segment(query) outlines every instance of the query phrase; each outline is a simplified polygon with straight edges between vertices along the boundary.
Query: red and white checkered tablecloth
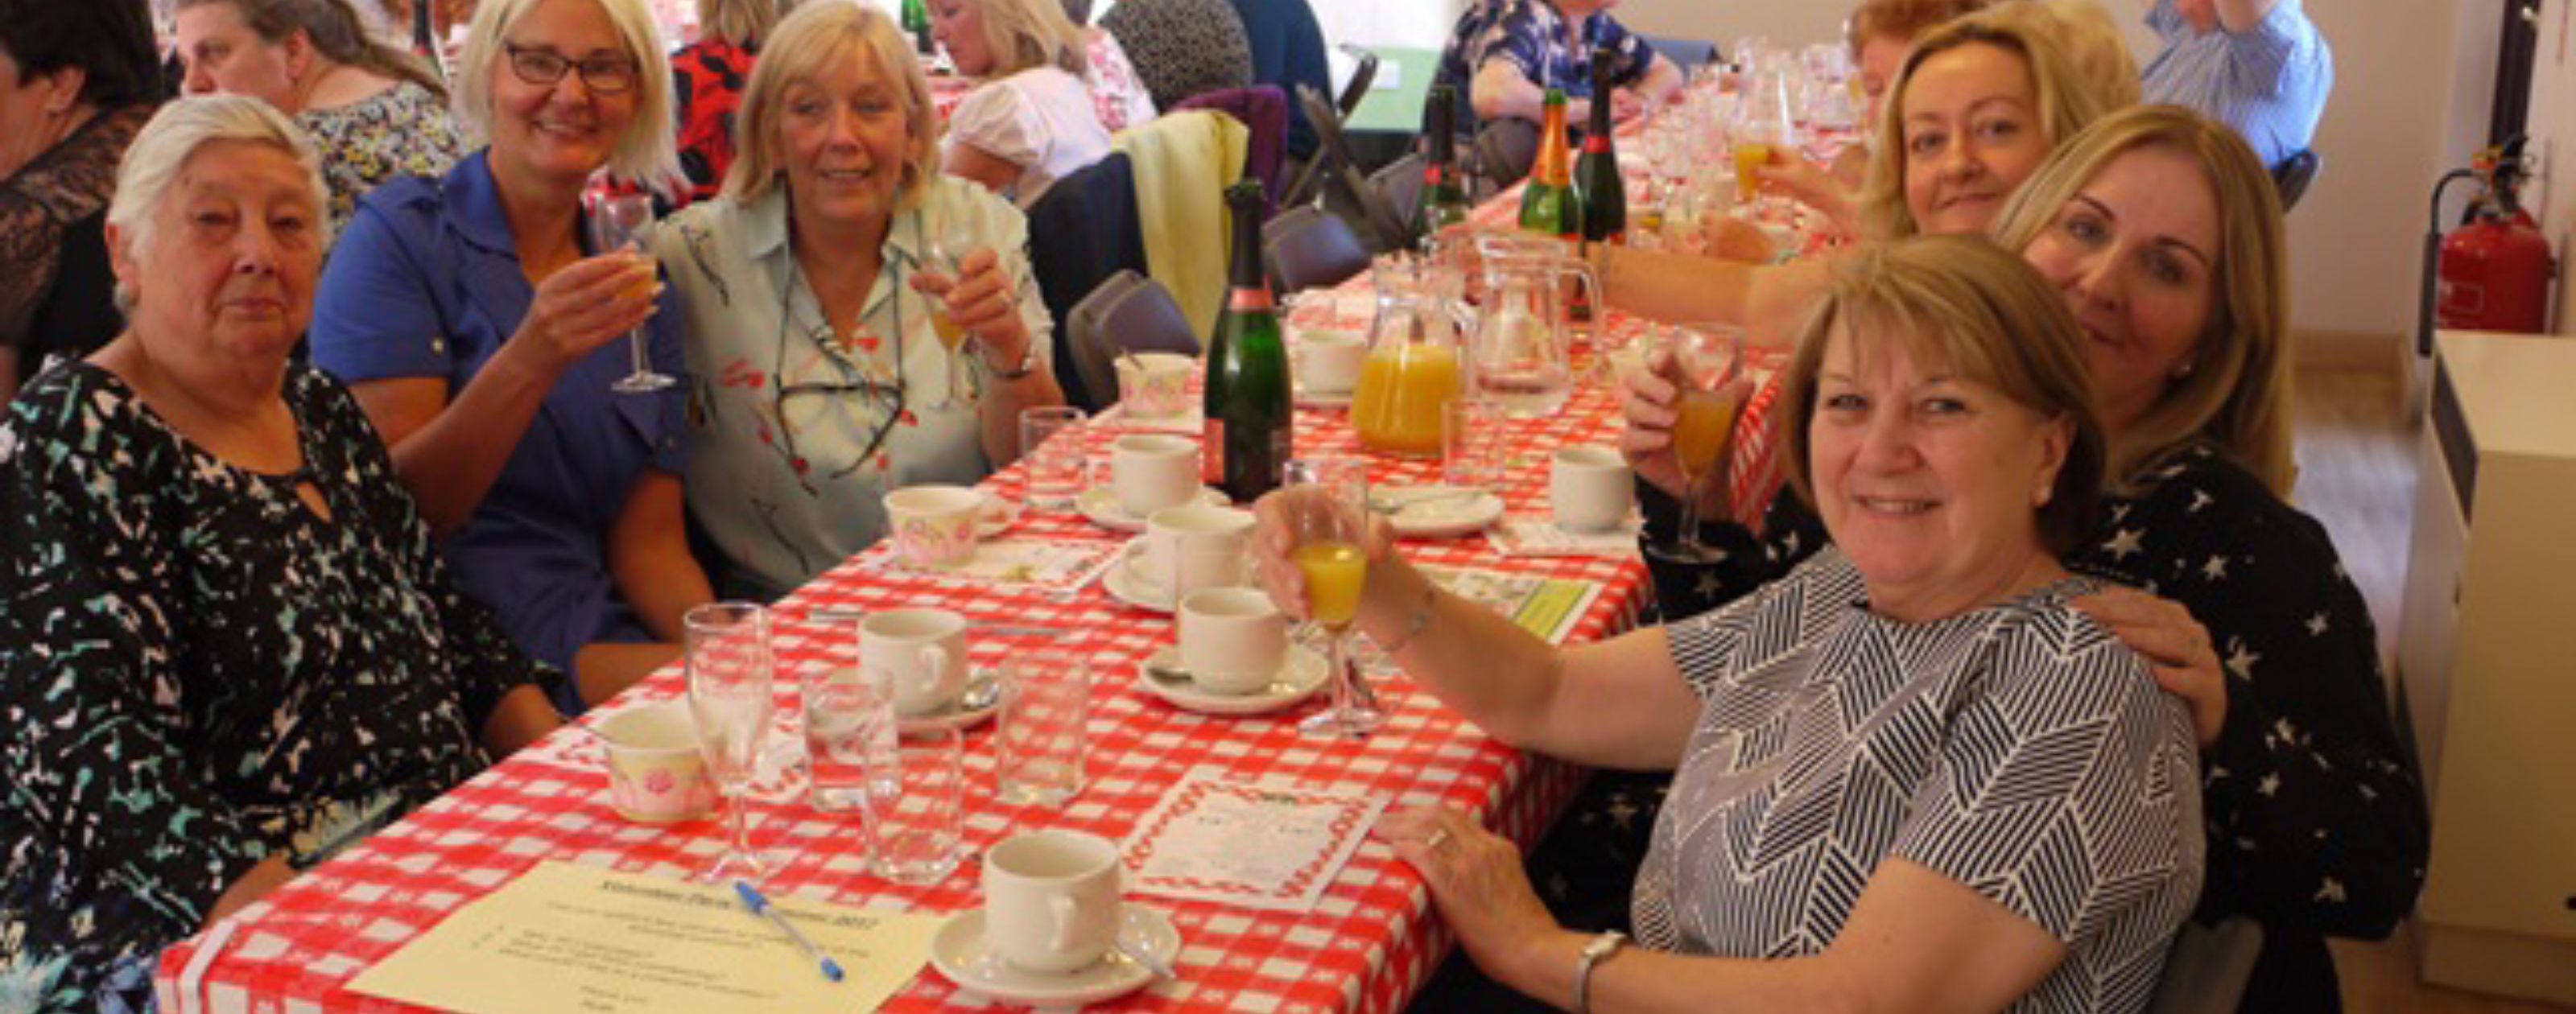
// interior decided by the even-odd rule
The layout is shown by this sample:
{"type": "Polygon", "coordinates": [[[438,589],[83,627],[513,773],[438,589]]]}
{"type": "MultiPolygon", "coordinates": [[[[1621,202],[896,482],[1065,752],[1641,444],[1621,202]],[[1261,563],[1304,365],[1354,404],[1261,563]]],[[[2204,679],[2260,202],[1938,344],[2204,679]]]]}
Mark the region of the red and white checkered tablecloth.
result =
{"type": "MultiPolygon", "coordinates": [[[[1383,796],[1400,805],[1440,802],[1467,808],[1524,845],[1536,841],[1581,783],[1578,769],[1500,746],[1398,675],[1380,684],[1392,719],[1364,744],[1309,740],[1293,724],[1320,700],[1273,716],[1224,719],[1177,710],[1135,687],[1135,662],[1173,637],[1168,618],[1121,605],[1095,583],[1064,598],[863,567],[854,559],[779,604],[783,614],[938,603],[985,623],[1063,631],[1061,638],[978,636],[973,654],[986,665],[1021,646],[1069,647],[1093,659],[1088,788],[1062,809],[1005,806],[989,794],[994,759],[989,726],[969,733],[970,805],[965,836],[979,850],[1016,831],[1067,826],[1119,838],[1182,776],[1201,772],[1383,796]]],[[[209,937],[182,942],[164,953],[157,982],[165,1009],[263,1013],[412,1010],[347,991],[344,984],[463,906],[545,858],[679,879],[710,864],[723,846],[721,821],[658,828],[625,822],[610,809],[598,747],[568,730],[516,755],[244,911],[198,981],[181,981],[209,937]]],[[[1396,1011],[1450,947],[1417,876],[1374,841],[1360,848],[1313,913],[1293,914],[1144,899],[1171,912],[1185,940],[1177,979],[1107,1006],[1121,1010],[1396,1011]]],[[[819,814],[790,794],[753,805],[755,842],[791,860],[773,882],[778,895],[941,913],[979,904],[974,863],[931,888],[900,888],[864,874],[862,836],[855,816],[819,814]]],[[[1405,544],[1416,560],[1599,582],[1604,590],[1570,636],[1594,640],[1631,625],[1646,594],[1635,558],[1501,558],[1480,538],[1405,544]]],[[[1513,511],[1545,512],[1546,454],[1563,443],[1601,441],[1615,430],[1615,407],[1606,391],[1589,389],[1553,418],[1518,424],[1508,499],[1513,511]]],[[[1068,513],[1030,512],[1014,525],[1012,536],[1080,540],[1127,539],[1068,513]]],[[[1297,417],[1300,454],[1358,450],[1340,413],[1307,411],[1297,417]]],[[[928,970],[884,1009],[925,1012],[955,1003],[946,979],[928,970]]],[[[1374,458],[1379,483],[1436,481],[1437,462],[1374,458]]],[[[819,662],[807,632],[791,627],[780,634],[782,669],[800,671],[819,662]]],[[[679,695],[682,677],[666,669],[608,707],[679,695]]],[[[1124,424],[1111,413],[1079,432],[1098,451],[1124,424]]],[[[794,729],[795,680],[781,672],[779,728],[794,729]]],[[[1017,501],[1021,477],[1015,468],[988,485],[1017,501]]]]}

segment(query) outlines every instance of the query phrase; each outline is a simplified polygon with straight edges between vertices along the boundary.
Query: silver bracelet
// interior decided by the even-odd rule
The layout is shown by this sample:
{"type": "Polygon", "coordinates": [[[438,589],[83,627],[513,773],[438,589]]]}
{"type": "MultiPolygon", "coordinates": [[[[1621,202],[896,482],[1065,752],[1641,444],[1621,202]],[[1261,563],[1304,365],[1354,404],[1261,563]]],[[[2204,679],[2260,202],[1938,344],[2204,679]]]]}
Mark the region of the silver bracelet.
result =
{"type": "Polygon", "coordinates": [[[1438,585],[1426,581],[1426,589],[1420,605],[1407,622],[1406,628],[1393,643],[1379,646],[1386,656],[1392,657],[1411,644],[1427,627],[1431,619],[1433,608],[1437,601],[1438,585]]]}
{"type": "Polygon", "coordinates": [[[1580,952],[1574,978],[1572,1011],[1576,1014],[1589,1014],[1589,993],[1590,979],[1596,966],[1609,957],[1627,943],[1628,935],[1616,930],[1608,930],[1595,937],[1580,952]]]}

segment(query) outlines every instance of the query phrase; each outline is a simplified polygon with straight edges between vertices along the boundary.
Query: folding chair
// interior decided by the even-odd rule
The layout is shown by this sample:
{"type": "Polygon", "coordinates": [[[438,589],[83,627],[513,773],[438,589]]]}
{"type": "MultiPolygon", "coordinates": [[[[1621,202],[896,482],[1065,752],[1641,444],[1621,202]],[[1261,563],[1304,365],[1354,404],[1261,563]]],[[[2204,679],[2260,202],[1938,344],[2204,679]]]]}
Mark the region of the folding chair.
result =
{"type": "Polygon", "coordinates": [[[1338,117],[1328,100],[1310,87],[1300,86],[1298,97],[1318,135],[1318,152],[1279,202],[1283,208],[1316,201],[1325,179],[1337,185],[1336,194],[1357,209],[1355,228],[1373,250],[1392,250],[1404,245],[1409,235],[1399,214],[1357,170],[1338,117]]]}
{"type": "Polygon", "coordinates": [[[1119,391],[1113,363],[1122,352],[1165,351],[1194,356],[1200,352],[1200,340],[1172,294],[1159,283],[1130,270],[1122,270],[1102,282],[1071,311],[1070,330],[1077,374],[1103,407],[1116,403],[1119,391]]]}
{"type": "Polygon", "coordinates": [[[1370,184],[1386,199],[1408,235],[1418,231],[1420,224],[1417,220],[1427,158],[1419,152],[1410,153],[1369,175],[1370,184]]]}
{"type": "Polygon", "coordinates": [[[1336,284],[1370,268],[1371,252],[1343,220],[1312,205],[1302,205],[1290,208],[1268,222],[1264,229],[1264,258],[1275,287],[1283,294],[1336,284]]]}

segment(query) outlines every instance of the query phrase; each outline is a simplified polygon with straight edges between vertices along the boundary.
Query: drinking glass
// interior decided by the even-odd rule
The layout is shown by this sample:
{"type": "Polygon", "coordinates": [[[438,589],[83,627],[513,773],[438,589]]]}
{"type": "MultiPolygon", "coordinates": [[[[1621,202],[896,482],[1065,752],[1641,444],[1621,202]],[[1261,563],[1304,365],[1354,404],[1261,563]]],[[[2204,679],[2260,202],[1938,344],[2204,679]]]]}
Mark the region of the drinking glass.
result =
{"type": "Polygon", "coordinates": [[[1083,409],[1072,406],[1041,406],[1022,409],[1019,418],[1019,448],[1026,475],[1026,501],[1030,506],[1054,509],[1071,507],[1079,493],[1085,468],[1083,449],[1077,435],[1054,439],[1088,418],[1083,409]]]}
{"type": "MultiPolygon", "coordinates": [[[[894,749],[897,731],[891,674],[863,667],[856,617],[832,621],[819,618],[794,625],[795,634],[820,650],[821,664],[805,669],[799,692],[808,761],[808,799],[814,809],[823,812],[859,811],[867,794],[866,772],[871,758],[894,749]]],[[[784,645],[790,625],[781,621],[778,640],[784,645]]]]}
{"type": "MultiPolygon", "coordinates": [[[[619,193],[593,188],[585,194],[586,221],[593,252],[603,254],[638,245],[653,223],[653,210],[650,195],[619,193]]],[[[676,382],[674,378],[653,371],[649,357],[648,326],[638,326],[629,332],[632,373],[612,383],[612,390],[626,394],[650,393],[670,387],[676,382]]]]}
{"type": "Polygon", "coordinates": [[[771,865],[750,848],[747,826],[747,790],[757,771],[773,710],[771,616],[762,605],[739,602],[719,602],[694,607],[684,615],[687,696],[707,766],[727,804],[729,837],[726,853],[703,875],[706,881],[721,883],[737,879],[764,880],[771,865]]]}
{"type": "Polygon", "coordinates": [[[1713,562],[1724,555],[1703,542],[1700,535],[1701,487],[1725,465],[1739,406],[1740,393],[1731,386],[1741,372],[1742,329],[1722,324],[1687,324],[1674,327],[1670,348],[1685,377],[1675,404],[1677,418],[1672,427],[1672,447],[1684,484],[1682,524],[1670,542],[1649,544],[1648,551],[1659,558],[1684,563],[1713,562]]]}
{"type": "Polygon", "coordinates": [[[1478,489],[1499,492],[1504,477],[1508,435],[1504,414],[1499,406],[1481,399],[1460,396],[1443,407],[1442,459],[1444,485],[1466,489],[1478,489]]]}
{"type": "Polygon", "coordinates": [[[1374,707],[1374,694],[1363,685],[1347,643],[1365,585],[1367,565],[1365,552],[1367,480],[1365,460],[1357,458],[1308,458],[1286,463],[1283,485],[1302,497],[1292,512],[1293,557],[1304,576],[1313,620],[1327,634],[1332,685],[1332,707],[1301,721],[1300,728],[1311,735],[1361,739],[1381,725],[1384,715],[1374,707]]]}
{"type": "Polygon", "coordinates": [[[1074,650],[1016,651],[1002,662],[999,728],[996,737],[998,796],[1006,803],[1061,806],[1079,794],[1084,785],[1087,756],[1086,729],[1091,672],[1089,656],[1074,650]]]}
{"type": "Polygon", "coordinates": [[[1787,73],[1768,71],[1758,74],[1737,108],[1737,116],[1731,131],[1732,155],[1737,181],[1736,202],[1751,211],[1761,194],[1758,168],[1772,161],[1775,152],[1785,156],[1795,152],[1797,141],[1790,96],[1792,86],[1787,73]]]}
{"type": "MultiPolygon", "coordinates": [[[[945,294],[926,298],[931,327],[944,351],[948,384],[933,408],[947,408],[974,397],[972,389],[968,386],[962,349],[966,335],[951,315],[945,294]]],[[[933,239],[928,242],[920,269],[954,283],[960,279],[959,261],[939,240],[933,239]]]]}
{"type": "Polygon", "coordinates": [[[866,765],[863,814],[871,872],[887,880],[914,886],[936,883],[954,871],[963,856],[963,811],[965,788],[963,733],[955,728],[932,726],[904,732],[890,747],[871,754],[866,765]]]}

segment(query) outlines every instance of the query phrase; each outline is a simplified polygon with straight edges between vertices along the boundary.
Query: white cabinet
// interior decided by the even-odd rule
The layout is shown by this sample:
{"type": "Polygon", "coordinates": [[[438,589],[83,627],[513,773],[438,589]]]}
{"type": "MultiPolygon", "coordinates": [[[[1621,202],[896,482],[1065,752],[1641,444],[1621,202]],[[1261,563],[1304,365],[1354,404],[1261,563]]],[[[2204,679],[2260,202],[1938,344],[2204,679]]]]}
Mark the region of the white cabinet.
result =
{"type": "Polygon", "coordinates": [[[2438,336],[2435,388],[2419,453],[2421,466],[2400,632],[2400,676],[2425,772],[2433,819],[2432,857],[2418,912],[2422,973],[2427,982],[2576,1004],[2576,339],[2445,331],[2438,336]]]}

